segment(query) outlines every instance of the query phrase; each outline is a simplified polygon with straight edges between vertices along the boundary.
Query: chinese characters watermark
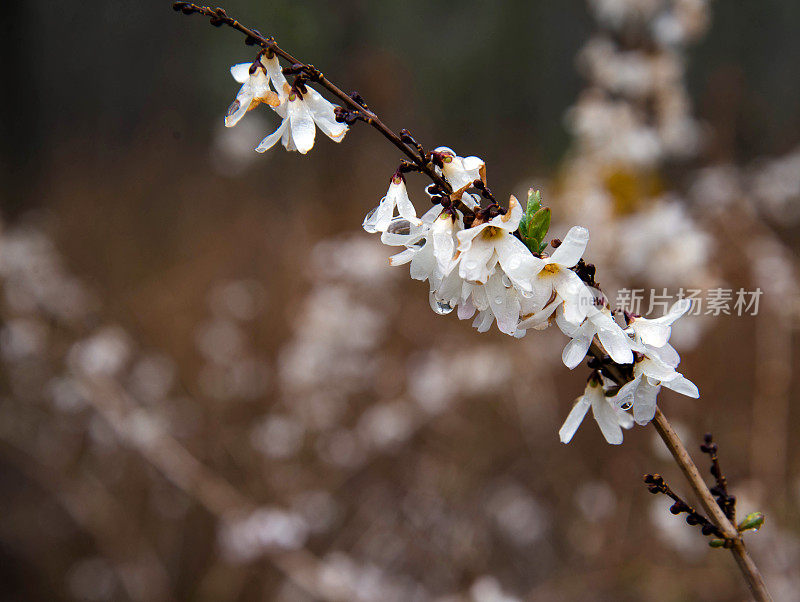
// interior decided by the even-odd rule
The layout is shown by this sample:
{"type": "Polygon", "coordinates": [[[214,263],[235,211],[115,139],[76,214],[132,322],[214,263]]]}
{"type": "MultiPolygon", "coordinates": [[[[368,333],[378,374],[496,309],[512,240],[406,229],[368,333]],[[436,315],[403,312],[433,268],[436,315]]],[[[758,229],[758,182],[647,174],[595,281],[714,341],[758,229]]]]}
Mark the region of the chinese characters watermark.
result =
{"type": "Polygon", "coordinates": [[[672,304],[682,299],[688,299],[693,303],[687,315],[708,315],[712,316],[729,315],[743,316],[747,315],[754,316],[758,314],[760,297],[764,292],[759,288],[751,291],[740,288],[736,291],[720,287],[706,290],[700,289],[685,289],[681,288],[671,294],[667,289],[649,289],[649,295],[646,295],[647,289],[620,289],[617,294],[616,301],[616,307],[630,313],[645,316],[653,314],[657,316],[665,314],[672,304]]]}

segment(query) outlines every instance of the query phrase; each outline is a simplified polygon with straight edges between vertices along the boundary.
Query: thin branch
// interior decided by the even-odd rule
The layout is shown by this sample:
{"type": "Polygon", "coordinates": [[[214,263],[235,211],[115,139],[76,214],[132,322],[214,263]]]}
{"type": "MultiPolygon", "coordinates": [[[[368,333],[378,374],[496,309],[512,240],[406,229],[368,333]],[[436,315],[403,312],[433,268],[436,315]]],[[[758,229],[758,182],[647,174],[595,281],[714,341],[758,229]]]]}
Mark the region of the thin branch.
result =
{"type": "Polygon", "coordinates": [[[730,549],[738,565],[748,584],[755,600],[759,602],[771,602],[772,600],[762,576],[747,551],[741,535],[733,524],[729,521],[709,490],[700,473],[680,439],[663,413],[657,408],[652,424],[668,448],[679,467],[690,484],[702,506],[711,520],[722,533],[726,540],[730,541],[730,549]]]}
{"type": "MultiPolygon", "coordinates": [[[[730,542],[728,545],[755,599],[759,602],[771,602],[771,598],[762,575],[748,553],[741,535],[715,499],[682,442],[661,410],[657,408],[652,424],[667,447],[692,488],[711,522],[718,528],[724,538],[730,542]]],[[[594,339],[589,352],[600,365],[601,371],[618,385],[622,385],[629,381],[624,368],[610,360],[597,339],[594,339]]]]}
{"type": "MultiPolygon", "coordinates": [[[[420,172],[425,174],[447,194],[453,193],[453,189],[447,181],[436,172],[432,164],[422,151],[422,147],[413,138],[406,129],[399,135],[389,128],[361,99],[357,94],[349,95],[328,79],[313,65],[304,63],[280,47],[272,37],[266,37],[256,30],[247,27],[228,15],[224,9],[198,5],[186,2],[174,2],[173,8],[186,14],[200,14],[210,18],[211,24],[217,26],[226,25],[244,34],[248,45],[258,45],[266,51],[278,55],[293,66],[297,66],[305,73],[309,80],[317,83],[346,105],[366,123],[373,127],[411,160],[420,172]]],[[[472,213],[466,206],[460,208],[472,213]]]]}

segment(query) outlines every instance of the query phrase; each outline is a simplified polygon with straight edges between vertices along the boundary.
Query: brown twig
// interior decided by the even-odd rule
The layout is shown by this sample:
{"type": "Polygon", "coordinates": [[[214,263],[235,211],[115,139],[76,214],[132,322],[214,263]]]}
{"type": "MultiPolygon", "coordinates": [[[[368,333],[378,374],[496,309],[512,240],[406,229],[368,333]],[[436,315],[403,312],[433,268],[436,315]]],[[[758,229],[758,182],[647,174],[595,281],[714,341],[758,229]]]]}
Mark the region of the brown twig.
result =
{"type": "MultiPolygon", "coordinates": [[[[754,599],[759,602],[771,602],[772,600],[762,575],[748,553],[741,535],[725,514],[713,496],[684,445],[661,410],[657,408],[655,416],[651,423],[669,450],[678,466],[689,483],[711,522],[717,527],[726,541],[742,574],[747,582],[754,599]]],[[[631,379],[626,377],[622,367],[610,361],[599,342],[595,339],[590,348],[590,353],[603,367],[603,373],[620,385],[631,379]]]]}
{"type": "MultiPolygon", "coordinates": [[[[266,37],[256,30],[247,27],[228,15],[224,9],[198,5],[186,2],[174,2],[173,8],[186,14],[200,14],[210,18],[211,24],[217,26],[226,25],[246,35],[246,43],[259,46],[268,52],[276,54],[304,72],[309,80],[320,85],[343,103],[363,121],[373,127],[411,160],[419,171],[426,175],[448,195],[454,191],[449,183],[435,171],[434,166],[407,130],[402,130],[401,136],[389,128],[363,101],[358,94],[348,95],[311,64],[304,63],[280,47],[272,37],[266,37]]],[[[471,210],[459,202],[459,208],[466,213],[472,214],[471,210]]]]}

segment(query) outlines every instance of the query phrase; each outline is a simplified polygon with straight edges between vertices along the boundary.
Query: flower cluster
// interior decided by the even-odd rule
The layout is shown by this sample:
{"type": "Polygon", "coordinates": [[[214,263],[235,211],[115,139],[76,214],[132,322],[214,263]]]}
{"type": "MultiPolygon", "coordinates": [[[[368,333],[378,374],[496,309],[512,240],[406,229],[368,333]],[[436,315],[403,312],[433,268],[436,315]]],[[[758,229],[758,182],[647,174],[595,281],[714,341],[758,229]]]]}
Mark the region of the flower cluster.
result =
{"type": "MultiPolygon", "coordinates": [[[[387,136],[413,160],[403,162],[392,176],[387,193],[362,222],[368,233],[379,233],[384,244],[402,249],[388,260],[392,266],[409,264],[411,278],[428,282],[430,307],[441,316],[456,310],[460,320],[470,319],[479,332],[488,331],[494,323],[502,333],[521,338],[531,329],[543,330],[553,323],[570,339],[562,354],[563,363],[572,370],[591,352],[593,369],[585,394],[578,399],[560,432],[561,441],[569,442],[590,407],[607,442],[617,444],[622,442],[622,429],[649,422],[655,416],[657,395],[662,385],[689,396],[698,397],[697,387],[675,370],[680,358],[668,342],[672,322],[688,311],[690,302],[677,303],[664,317],[652,320],[626,314],[627,325],[621,326],[594,280],[594,267],[582,260],[590,236],[586,227],[573,226],[562,240],[543,241],[550,224],[550,209],[541,207],[540,193],[530,191],[525,209],[512,194],[506,210],[500,206],[487,187],[485,162],[477,156],[462,157],[446,146],[427,153],[405,129],[400,136],[387,136]],[[425,173],[434,182],[425,189],[434,206],[419,218],[406,187],[405,174],[414,171],[425,173]],[[610,380],[607,368],[614,366],[618,376],[610,380]],[[481,198],[491,201],[482,208],[481,198]]],[[[305,84],[310,80],[326,83],[311,66],[298,64],[282,70],[276,55],[265,49],[252,64],[235,65],[230,72],[242,86],[225,119],[226,126],[234,126],[246,112],[262,103],[271,107],[284,121],[255,148],[262,153],[281,140],[285,148],[304,154],[313,147],[317,127],[336,142],[341,141],[350,124],[358,118],[374,124],[377,118],[356,93],[344,99],[349,105],[356,104],[360,110],[339,109],[305,84]],[[286,79],[287,73],[296,75],[293,86],[286,79]]],[[[341,97],[339,89],[325,85],[326,89],[341,97]]]]}
{"type": "Polygon", "coordinates": [[[230,106],[225,117],[225,125],[230,128],[237,124],[248,111],[263,103],[271,107],[282,119],[280,126],[271,134],[265,137],[256,148],[256,152],[264,152],[272,147],[280,140],[287,150],[307,153],[313,146],[317,127],[334,142],[341,142],[349,126],[336,120],[335,106],[301,80],[290,86],[276,56],[267,57],[266,53],[261,53],[255,62],[238,64],[231,67],[231,74],[237,82],[243,84],[234,101],[230,106]]]}
{"type": "Polygon", "coordinates": [[[608,443],[622,443],[621,428],[649,422],[654,417],[656,396],[662,385],[684,394],[697,398],[697,388],[675,370],[680,358],[668,342],[672,323],[691,307],[688,301],[677,302],[665,316],[653,320],[627,315],[625,329],[617,321],[593,277],[595,269],[582,261],[590,233],[580,225],[570,229],[563,241],[551,241],[552,253],[545,253],[542,240],[547,225],[532,244],[521,232],[530,232],[530,223],[540,210],[537,193],[530,192],[526,210],[513,195],[506,211],[493,204],[483,210],[467,189],[485,189],[485,163],[476,157],[459,158],[450,148],[440,147],[433,152],[444,158],[437,170],[455,192],[448,198],[434,198],[435,206],[419,218],[409,197],[401,169],[391,177],[389,189],[376,208],[367,215],[362,226],[369,233],[380,233],[383,244],[403,248],[389,259],[391,265],[409,264],[412,278],[428,282],[431,309],[442,315],[456,310],[460,319],[471,319],[478,332],[486,332],[494,323],[501,332],[520,338],[530,329],[543,329],[554,323],[570,340],[562,354],[563,363],[572,370],[582,362],[596,340],[608,361],[628,368],[630,380],[621,387],[595,371],[560,433],[563,442],[569,441],[590,407],[608,443]],[[455,199],[476,210],[466,215],[456,207],[455,199]]]}

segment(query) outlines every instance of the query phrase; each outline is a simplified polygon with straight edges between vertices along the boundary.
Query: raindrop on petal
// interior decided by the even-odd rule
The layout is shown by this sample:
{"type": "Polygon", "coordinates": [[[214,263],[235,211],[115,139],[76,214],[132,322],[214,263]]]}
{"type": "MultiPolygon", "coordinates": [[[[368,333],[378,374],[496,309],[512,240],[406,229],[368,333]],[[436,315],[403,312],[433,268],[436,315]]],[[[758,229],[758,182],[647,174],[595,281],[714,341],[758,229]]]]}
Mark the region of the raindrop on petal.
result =
{"type": "Polygon", "coordinates": [[[229,117],[233,115],[240,109],[241,105],[240,101],[237,99],[230,105],[226,113],[226,117],[229,117]]]}
{"type": "Polygon", "coordinates": [[[406,219],[394,219],[390,224],[387,230],[387,232],[394,234],[403,235],[409,235],[411,231],[411,223],[406,219]]]}
{"type": "Polygon", "coordinates": [[[432,291],[429,296],[429,300],[431,308],[434,312],[440,315],[446,315],[452,312],[454,308],[450,303],[436,299],[435,295],[432,291]]]}

